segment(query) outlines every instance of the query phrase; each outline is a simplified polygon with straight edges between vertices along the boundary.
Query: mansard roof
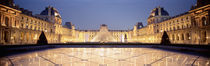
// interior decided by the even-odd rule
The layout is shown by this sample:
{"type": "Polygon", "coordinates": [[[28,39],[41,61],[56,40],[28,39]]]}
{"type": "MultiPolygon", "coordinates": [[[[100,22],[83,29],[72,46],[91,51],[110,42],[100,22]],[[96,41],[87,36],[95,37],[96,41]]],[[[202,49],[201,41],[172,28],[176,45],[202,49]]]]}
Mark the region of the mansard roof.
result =
{"type": "Polygon", "coordinates": [[[160,16],[169,16],[169,13],[165,10],[163,9],[165,8],[159,7],[155,8],[151,11],[149,18],[151,17],[160,16]]]}
{"type": "Polygon", "coordinates": [[[41,12],[40,15],[49,15],[61,18],[60,14],[56,8],[49,6],[50,7],[46,7],[46,9],[41,12]]]}

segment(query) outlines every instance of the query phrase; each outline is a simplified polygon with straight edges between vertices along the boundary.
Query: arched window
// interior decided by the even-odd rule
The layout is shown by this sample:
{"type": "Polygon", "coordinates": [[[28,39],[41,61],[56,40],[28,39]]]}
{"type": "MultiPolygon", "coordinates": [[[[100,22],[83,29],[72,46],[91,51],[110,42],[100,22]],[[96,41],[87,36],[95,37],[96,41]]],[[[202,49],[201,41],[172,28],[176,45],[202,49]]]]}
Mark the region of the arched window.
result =
{"type": "Polygon", "coordinates": [[[7,17],[5,17],[5,22],[6,26],[9,26],[9,18],[7,17]]]}
{"type": "Polygon", "coordinates": [[[186,39],[188,40],[192,39],[191,38],[189,33],[186,33],[186,39]]]}
{"type": "Polygon", "coordinates": [[[181,34],[181,40],[184,40],[184,34],[181,34]]]}
{"type": "Polygon", "coordinates": [[[176,39],[179,40],[179,36],[178,33],[176,39]]]}
{"type": "Polygon", "coordinates": [[[207,21],[205,17],[203,17],[202,20],[202,25],[205,26],[207,25],[207,21]]]}

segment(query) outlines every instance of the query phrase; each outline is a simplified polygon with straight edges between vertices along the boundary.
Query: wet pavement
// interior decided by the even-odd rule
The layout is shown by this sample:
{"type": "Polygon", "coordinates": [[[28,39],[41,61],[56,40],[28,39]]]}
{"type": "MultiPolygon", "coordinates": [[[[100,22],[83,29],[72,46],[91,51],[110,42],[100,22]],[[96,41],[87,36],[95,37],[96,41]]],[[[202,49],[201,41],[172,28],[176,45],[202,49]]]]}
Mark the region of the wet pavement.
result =
{"type": "Polygon", "coordinates": [[[174,52],[156,49],[150,48],[146,48],[140,47],[142,48],[57,48],[40,51],[33,52],[20,54],[16,55],[8,56],[1,58],[0,59],[0,65],[3,66],[193,66],[191,65],[198,66],[210,66],[210,58],[208,58],[196,55],[184,54],[178,52],[174,52]]]}

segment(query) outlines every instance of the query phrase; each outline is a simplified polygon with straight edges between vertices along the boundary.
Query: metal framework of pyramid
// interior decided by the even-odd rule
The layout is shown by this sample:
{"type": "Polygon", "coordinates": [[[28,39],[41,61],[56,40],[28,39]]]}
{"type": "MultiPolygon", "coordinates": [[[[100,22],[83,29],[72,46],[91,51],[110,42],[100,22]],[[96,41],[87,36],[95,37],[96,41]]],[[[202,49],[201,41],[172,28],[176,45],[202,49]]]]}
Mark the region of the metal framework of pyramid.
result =
{"type": "Polygon", "coordinates": [[[108,30],[107,26],[103,24],[102,26],[101,24],[100,30],[97,34],[91,41],[92,42],[116,42],[116,41],[109,31],[108,30]]]}

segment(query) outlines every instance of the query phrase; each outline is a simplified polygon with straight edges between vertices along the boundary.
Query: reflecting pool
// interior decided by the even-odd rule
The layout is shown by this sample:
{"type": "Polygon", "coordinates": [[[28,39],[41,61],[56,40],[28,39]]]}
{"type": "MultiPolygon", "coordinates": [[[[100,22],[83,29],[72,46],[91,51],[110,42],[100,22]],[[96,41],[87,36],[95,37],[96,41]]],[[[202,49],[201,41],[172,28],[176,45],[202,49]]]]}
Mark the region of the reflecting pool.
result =
{"type": "Polygon", "coordinates": [[[52,49],[34,52],[16,55],[0,58],[0,62],[1,66],[192,66],[190,65],[199,66],[210,66],[210,59],[208,58],[203,57],[194,55],[183,54],[178,52],[173,52],[162,50],[150,48],[55,48],[57,49],[52,49]]]}

